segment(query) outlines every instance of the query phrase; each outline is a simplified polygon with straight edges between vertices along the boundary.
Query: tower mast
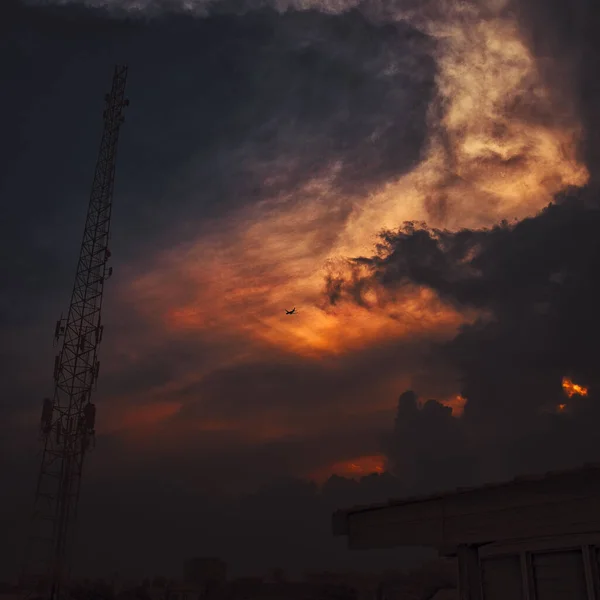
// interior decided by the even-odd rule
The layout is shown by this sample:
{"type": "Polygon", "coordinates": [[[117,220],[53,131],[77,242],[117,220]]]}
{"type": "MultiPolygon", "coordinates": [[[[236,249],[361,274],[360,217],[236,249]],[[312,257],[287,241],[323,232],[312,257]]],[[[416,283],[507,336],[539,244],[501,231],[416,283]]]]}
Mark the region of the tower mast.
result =
{"type": "Polygon", "coordinates": [[[56,323],[55,342],[62,340],[62,347],[54,362],[54,395],[44,400],[41,422],[41,434],[44,444],[34,503],[33,528],[23,569],[23,585],[30,593],[36,591],[50,600],[58,600],[64,596],[70,571],[70,562],[84,458],[94,438],[95,405],[91,403],[91,395],[97,381],[100,363],[97,354],[103,331],[101,312],[104,284],[113,271],[107,264],[110,254],[108,246],[117,149],[120,126],[124,121],[123,110],[130,102],[124,98],[128,69],[118,65],[114,71],[111,93],[105,95],[104,126],[68,315],[56,323]]]}

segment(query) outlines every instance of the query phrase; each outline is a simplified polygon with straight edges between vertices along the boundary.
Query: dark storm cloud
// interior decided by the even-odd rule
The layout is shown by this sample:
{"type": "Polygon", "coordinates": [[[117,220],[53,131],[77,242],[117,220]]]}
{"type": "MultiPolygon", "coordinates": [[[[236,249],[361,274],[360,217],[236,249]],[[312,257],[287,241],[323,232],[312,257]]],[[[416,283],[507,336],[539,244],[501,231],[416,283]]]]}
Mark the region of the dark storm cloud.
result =
{"type": "Polygon", "coordinates": [[[440,466],[449,460],[455,470],[451,478],[474,480],[522,471],[567,466],[600,458],[600,448],[588,425],[598,410],[598,384],[595,346],[600,334],[598,269],[600,265],[598,190],[591,188],[567,194],[536,216],[514,225],[504,224],[488,230],[449,232],[408,225],[398,231],[383,234],[379,256],[357,259],[350,267],[364,270],[352,280],[336,280],[335,301],[359,301],[365,289],[377,289],[383,298],[399,292],[406,284],[417,284],[436,290],[447,302],[481,309],[484,315],[472,325],[465,325],[451,342],[439,348],[439,358],[457,372],[461,393],[468,401],[463,419],[456,423],[444,408],[431,404],[417,411],[408,395],[400,401],[395,437],[390,455],[404,457],[406,465],[395,462],[399,475],[420,464],[434,488],[449,472],[440,466]],[[591,388],[587,398],[566,398],[560,387],[563,375],[591,388]],[[567,403],[569,413],[555,415],[558,403],[567,403]]]}
{"type": "Polygon", "coordinates": [[[572,270],[585,257],[593,253],[596,247],[594,235],[597,225],[594,210],[586,210],[583,200],[575,192],[573,196],[547,208],[539,215],[512,225],[506,222],[487,230],[463,230],[456,232],[428,229],[425,224],[406,223],[399,231],[382,232],[380,239],[379,255],[371,258],[356,258],[348,266],[358,272],[349,284],[342,280],[329,283],[335,290],[334,299],[346,293],[356,296],[372,284],[387,290],[398,290],[410,282],[435,289],[446,300],[481,309],[492,309],[499,318],[504,312],[512,313],[534,309],[545,302],[556,302],[558,290],[565,289],[565,278],[575,277],[572,270]],[[361,278],[360,267],[366,267],[367,275],[361,278]]]}
{"type": "MultiPolygon", "coordinates": [[[[130,94],[133,100],[121,160],[128,168],[121,176],[121,196],[135,192],[126,184],[133,179],[137,195],[152,193],[145,202],[146,211],[161,211],[160,217],[174,218],[164,213],[167,208],[197,215],[200,201],[204,217],[209,209],[218,211],[265,196],[262,186],[266,177],[277,177],[277,192],[293,189],[300,183],[329,170],[333,163],[344,162],[336,180],[340,186],[373,185],[410,167],[418,158],[424,132],[424,119],[433,83],[434,68],[426,37],[405,26],[375,26],[356,12],[336,17],[310,12],[280,16],[269,10],[250,13],[241,18],[226,14],[205,20],[173,16],[148,22],[108,20],[98,10],[94,28],[84,26],[92,12],[76,7],[60,10],[55,7],[29,11],[31,18],[17,18],[16,23],[50,59],[60,59],[64,83],[77,72],[68,93],[94,81],[110,59],[128,60],[131,67],[130,94]],[[180,198],[176,207],[163,198],[174,193],[180,198]],[[70,48],[78,51],[64,56],[70,48]]],[[[21,31],[11,34],[17,47],[21,31]]],[[[82,98],[74,94],[81,114],[82,98]]]]}
{"type": "Polygon", "coordinates": [[[434,400],[430,400],[419,406],[417,394],[409,390],[400,396],[393,430],[388,437],[387,452],[391,462],[391,470],[399,475],[405,486],[413,493],[429,492],[434,487],[440,490],[471,483],[473,479],[473,467],[477,465],[466,437],[463,419],[453,418],[451,408],[443,406],[434,400]]]}

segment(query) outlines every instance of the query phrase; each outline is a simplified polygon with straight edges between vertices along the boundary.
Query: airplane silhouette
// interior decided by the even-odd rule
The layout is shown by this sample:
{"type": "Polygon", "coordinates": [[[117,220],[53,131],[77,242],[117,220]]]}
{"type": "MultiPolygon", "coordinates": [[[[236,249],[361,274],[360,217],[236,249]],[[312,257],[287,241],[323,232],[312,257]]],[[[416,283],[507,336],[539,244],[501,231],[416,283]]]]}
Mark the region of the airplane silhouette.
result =
{"type": "Polygon", "coordinates": [[[295,314],[296,309],[295,308],[295,307],[290,311],[287,310],[285,311],[287,315],[290,315],[295,314]]]}

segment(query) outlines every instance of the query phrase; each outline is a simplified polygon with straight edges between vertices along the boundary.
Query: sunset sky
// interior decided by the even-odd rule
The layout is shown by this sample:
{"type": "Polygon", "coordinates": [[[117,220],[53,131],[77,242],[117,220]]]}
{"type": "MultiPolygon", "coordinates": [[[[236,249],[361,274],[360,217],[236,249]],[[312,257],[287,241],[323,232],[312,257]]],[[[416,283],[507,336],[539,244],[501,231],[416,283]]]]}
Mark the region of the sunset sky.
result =
{"type": "Polygon", "coordinates": [[[113,276],[105,287],[96,447],[87,462],[82,497],[78,567],[83,574],[178,572],[180,560],[189,554],[219,554],[245,574],[278,565],[289,569],[397,565],[418,556],[409,552],[352,554],[329,531],[329,515],[335,507],[600,461],[597,422],[600,252],[599,171],[598,8],[590,1],[482,0],[3,0],[0,7],[1,132],[0,191],[2,206],[0,316],[2,395],[0,406],[0,464],[8,492],[0,496],[0,529],[9,533],[0,553],[0,579],[16,573],[38,466],[36,437],[42,398],[50,393],[54,322],[67,308],[102,126],[102,100],[116,62],[129,64],[128,107],[119,150],[111,244],[113,276]]]}

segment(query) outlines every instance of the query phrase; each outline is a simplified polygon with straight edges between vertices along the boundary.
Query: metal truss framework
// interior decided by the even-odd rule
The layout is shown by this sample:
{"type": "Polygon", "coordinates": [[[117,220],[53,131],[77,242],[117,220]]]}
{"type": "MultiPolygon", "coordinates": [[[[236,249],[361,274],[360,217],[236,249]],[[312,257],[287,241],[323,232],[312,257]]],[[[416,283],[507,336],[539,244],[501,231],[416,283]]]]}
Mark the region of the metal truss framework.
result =
{"type": "Polygon", "coordinates": [[[62,339],[62,348],[54,362],[54,394],[52,399],[45,399],[42,413],[41,434],[43,441],[42,460],[37,482],[31,537],[28,544],[23,571],[22,584],[28,595],[35,593],[57,600],[66,594],[81,481],[85,455],[94,439],[95,406],[91,402],[91,395],[98,378],[100,363],[96,355],[102,338],[101,313],[104,283],[113,271],[108,267],[110,227],[117,149],[120,127],[124,121],[123,110],[129,103],[124,97],[128,71],[127,66],[115,66],[111,92],[105,96],[104,127],[68,315],[56,323],[55,341],[62,339]]]}

